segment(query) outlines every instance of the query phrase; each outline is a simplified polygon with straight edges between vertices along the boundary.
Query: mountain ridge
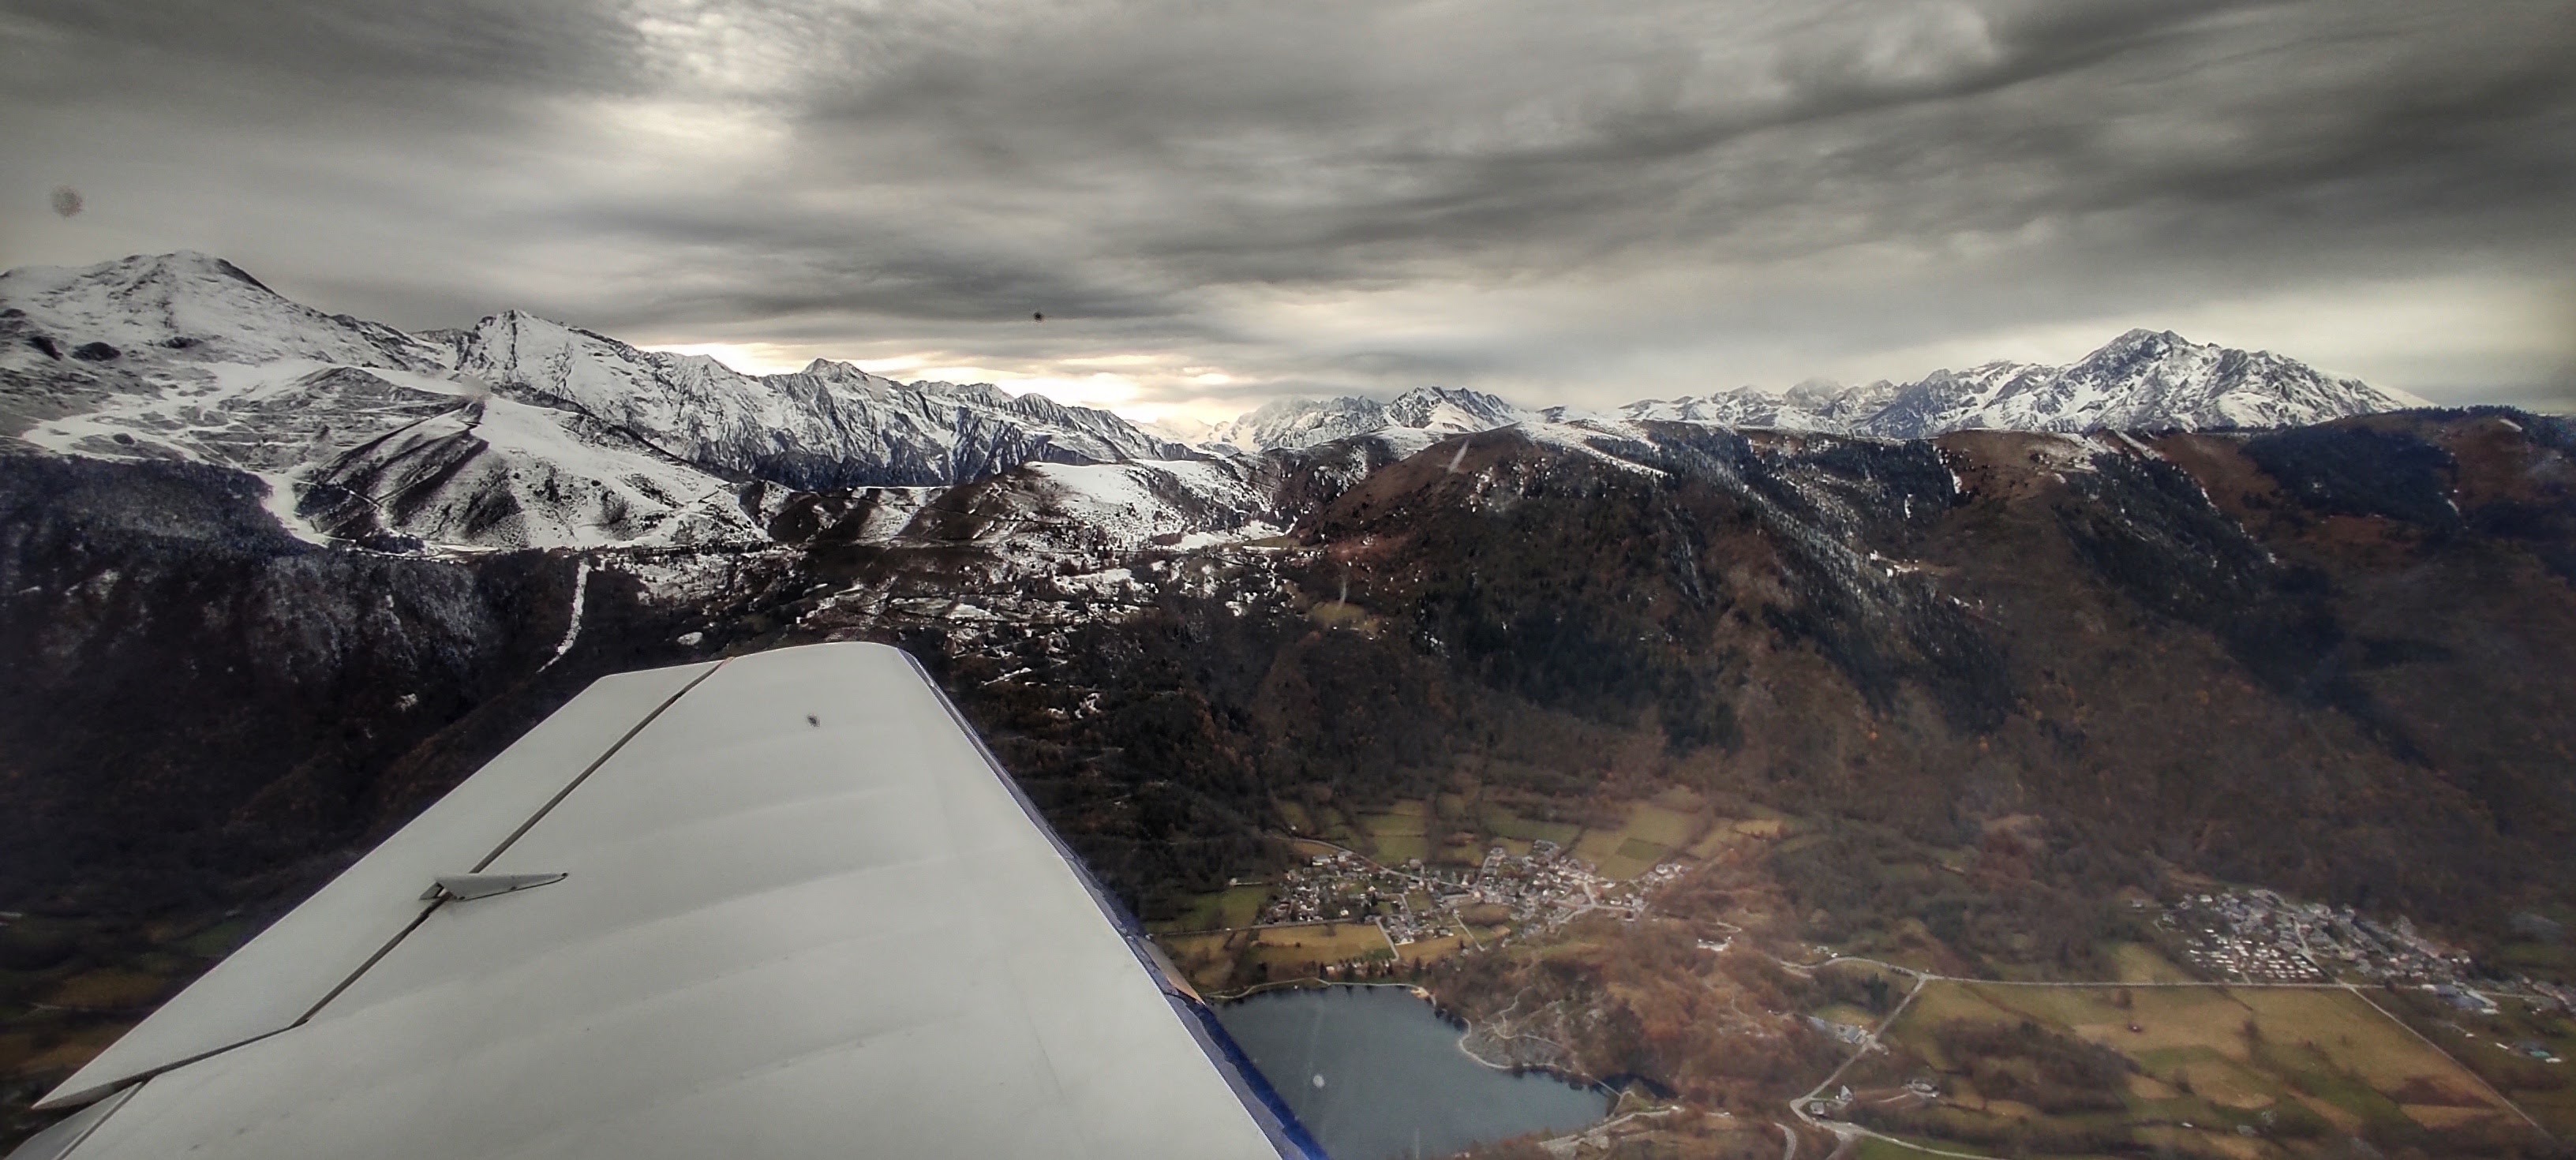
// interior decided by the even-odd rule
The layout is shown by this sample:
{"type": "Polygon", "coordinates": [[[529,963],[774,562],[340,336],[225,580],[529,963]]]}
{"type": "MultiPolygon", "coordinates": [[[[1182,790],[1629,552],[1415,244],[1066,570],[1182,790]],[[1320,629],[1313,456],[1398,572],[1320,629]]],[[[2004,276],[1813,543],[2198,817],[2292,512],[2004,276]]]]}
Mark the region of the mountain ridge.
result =
{"type": "Polygon", "coordinates": [[[26,267],[0,274],[0,434],[57,453],[112,459],[174,459],[248,470],[269,484],[271,512],[294,533],[410,548],[432,543],[468,547],[755,544],[766,540],[739,493],[754,481],[811,491],[890,486],[957,486],[1034,463],[1088,464],[1201,458],[1110,413],[978,384],[900,383],[825,359],[786,375],[744,375],[709,357],[647,351],[594,331],[505,309],[464,328],[414,334],[293,303],[226,260],[185,250],[78,267],[26,267]]]}
{"type": "Polygon", "coordinates": [[[2281,355],[2192,342],[2172,331],[2135,328],[2062,367],[1997,360],[1961,370],[1939,369],[1911,383],[1848,385],[1810,379],[1778,393],[1747,386],[1696,397],[1639,400],[1599,413],[1566,406],[1527,408],[1482,392],[1420,387],[1387,404],[1356,396],[1276,402],[1212,428],[1203,441],[1265,451],[1402,428],[1423,429],[1436,401],[1475,403],[1446,412],[1456,429],[1490,429],[1520,422],[1657,421],[1907,439],[1978,429],[2079,433],[2093,429],[2207,430],[2295,426],[2430,404],[2415,396],[2322,371],[2281,355]]]}
{"type": "Polygon", "coordinates": [[[1135,472],[1078,472],[1018,489],[1035,511],[1101,511],[1164,504],[1132,519],[1160,534],[1210,535],[1207,512],[1239,515],[1246,533],[1289,523],[1282,492],[1267,509],[1245,496],[1293,479],[1348,481],[1450,436],[1507,428],[1615,460],[1659,423],[1904,439],[1981,428],[2045,431],[2296,426],[2422,402],[2276,355],[2192,343],[2169,331],[2133,330],[2066,367],[1996,362],[1907,382],[1846,386],[1811,380],[1776,394],[1747,388],[1597,411],[1529,407],[1468,387],[1419,387],[1385,401],[1359,396],[1278,400],[1180,440],[1112,413],[980,384],[901,382],[820,357],[793,373],[747,375],[705,355],[649,351],[596,331],[508,308],[464,328],[413,333],[292,302],[228,260],[184,250],[81,267],[26,267],[0,274],[0,434],[60,453],[115,459],[172,458],[251,470],[270,485],[272,513],[296,533],[404,547],[760,544],[779,494],[970,485],[1036,465],[1135,465],[1135,472]],[[1086,479],[1108,491],[1068,506],[1064,491],[1086,479]],[[1267,462],[1278,455],[1323,459],[1319,471],[1267,462]],[[1357,458],[1328,448],[1357,442],[1379,448],[1357,458]],[[1235,460],[1213,474],[1186,464],[1235,460]]]}

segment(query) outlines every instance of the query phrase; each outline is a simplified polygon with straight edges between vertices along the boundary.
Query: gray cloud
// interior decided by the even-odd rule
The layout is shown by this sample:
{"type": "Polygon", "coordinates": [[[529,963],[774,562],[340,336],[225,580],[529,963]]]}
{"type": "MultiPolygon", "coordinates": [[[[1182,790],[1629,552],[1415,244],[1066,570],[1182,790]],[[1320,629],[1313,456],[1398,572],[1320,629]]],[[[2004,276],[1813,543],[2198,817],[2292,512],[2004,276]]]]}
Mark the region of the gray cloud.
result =
{"type": "Polygon", "coordinates": [[[1822,374],[1910,374],[1986,356],[2069,357],[2125,325],[2152,324],[2294,355],[2442,398],[2566,399],[2576,355],[2576,0],[2486,0],[2473,17],[2407,0],[1881,0],[1594,5],[1403,3],[719,4],[276,3],[83,5],[0,0],[0,150],[0,259],[74,261],[187,245],[219,251],[322,304],[426,327],[516,304],[645,341],[734,344],[1061,377],[1125,374],[1137,403],[1250,404],[1272,394],[1470,383],[1535,400],[1594,403],[1822,374]],[[91,212],[56,219],[43,199],[59,183],[82,188],[91,212]]]}
{"type": "MultiPolygon", "coordinates": [[[[73,0],[18,0],[7,6],[20,36],[76,45],[88,62],[137,64],[157,56],[259,74],[256,82],[307,94],[367,97],[426,84],[459,96],[478,96],[495,89],[528,95],[588,90],[643,92],[652,78],[642,57],[643,36],[615,9],[573,4],[523,4],[500,0],[446,0],[419,4],[398,0],[276,0],[239,4],[205,0],[106,6],[73,0]]],[[[99,88],[124,87],[139,78],[110,74],[85,79],[99,88]]]]}

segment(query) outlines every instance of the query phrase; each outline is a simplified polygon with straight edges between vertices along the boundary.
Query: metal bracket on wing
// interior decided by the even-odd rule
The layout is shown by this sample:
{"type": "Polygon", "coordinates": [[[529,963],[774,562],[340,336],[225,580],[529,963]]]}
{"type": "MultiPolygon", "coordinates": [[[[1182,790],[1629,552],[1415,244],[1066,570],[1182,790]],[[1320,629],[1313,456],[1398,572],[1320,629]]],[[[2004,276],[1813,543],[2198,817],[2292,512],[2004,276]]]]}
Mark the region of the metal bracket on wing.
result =
{"type": "Polygon", "coordinates": [[[568,875],[559,872],[523,874],[473,873],[438,876],[431,887],[419,897],[424,901],[447,900],[465,901],[538,887],[563,880],[568,875]]]}
{"type": "Polygon", "coordinates": [[[1192,1002],[1204,1005],[1205,1001],[1188,981],[1185,975],[1149,937],[1129,934],[1126,939],[1131,949],[1145,964],[1163,993],[1186,998],[1192,1002]]]}

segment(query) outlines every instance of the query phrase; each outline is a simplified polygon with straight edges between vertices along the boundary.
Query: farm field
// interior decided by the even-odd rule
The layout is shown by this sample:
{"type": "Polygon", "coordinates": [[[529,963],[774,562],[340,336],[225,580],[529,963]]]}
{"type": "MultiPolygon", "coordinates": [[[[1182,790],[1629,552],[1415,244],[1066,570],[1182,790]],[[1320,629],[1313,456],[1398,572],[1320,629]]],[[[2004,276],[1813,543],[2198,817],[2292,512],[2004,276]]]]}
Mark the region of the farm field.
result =
{"type": "Polygon", "coordinates": [[[1259,928],[1255,944],[1265,952],[1284,952],[1264,957],[1282,961],[1299,960],[1330,962],[1391,953],[1385,934],[1374,924],[1363,922],[1340,922],[1293,926],[1278,926],[1259,928]]]}
{"type": "Polygon", "coordinates": [[[1488,806],[1483,813],[1484,828],[1498,839],[1512,839],[1525,843],[1535,840],[1546,840],[1562,846],[1571,846],[1582,832],[1580,827],[1571,823],[1543,821],[1525,818],[1499,806],[1488,806]]]}
{"type": "Polygon", "coordinates": [[[2195,976],[2169,960],[2152,948],[2141,944],[2124,942],[2111,944],[2105,948],[2106,956],[2114,966],[2118,979],[2123,982],[2146,983],[2191,982],[2195,976]]]}
{"type": "Polygon", "coordinates": [[[1705,861],[1715,858],[1733,845],[1749,840],[1747,836],[1736,831],[1731,822],[1721,819],[1711,830],[1688,848],[1687,853],[1694,860],[1705,861]]]}
{"type": "MultiPolygon", "coordinates": [[[[1451,956],[1474,942],[1462,935],[1449,935],[1402,945],[1396,948],[1397,957],[1404,962],[1432,962],[1451,956]]],[[[1508,925],[1498,925],[1473,927],[1475,939],[1490,944],[1509,930],[1508,925]]]]}
{"type": "MultiPolygon", "coordinates": [[[[1850,1155],[1857,1160],[1924,1160],[1928,1153],[1905,1144],[1878,1138],[1864,1138],[1850,1155]]],[[[1983,1154],[1972,1148],[1963,1147],[1953,1142],[1942,1141],[1932,1144],[1946,1151],[1983,1154]]]]}
{"type": "Polygon", "coordinates": [[[1291,848],[1300,857],[1330,856],[1339,852],[1339,847],[1331,843],[1310,839],[1297,839],[1291,841],[1291,848]]]}
{"type": "Polygon", "coordinates": [[[1428,859],[1431,853],[1426,832],[1428,808],[1424,801],[1398,801],[1384,811],[1359,816],[1363,844],[1359,848],[1381,864],[1400,865],[1411,859],[1428,859]]]}
{"type": "Polygon", "coordinates": [[[2576,1060],[2576,1020],[2562,1013],[2540,1011],[2526,1002],[2507,999],[2495,1015],[2469,1015],[2449,1009],[2431,996],[2418,992],[2378,996],[2381,1004],[2421,1034],[2441,1046],[2562,1138],[2576,1136],[2576,1077],[2568,1074],[2576,1065],[2545,1063],[2526,1054],[2534,1045],[2561,1060],[2576,1060]]]}
{"type": "Polygon", "coordinates": [[[1260,908],[1269,896],[1270,888],[1265,885],[1244,885],[1218,892],[1195,896],[1189,909],[1179,916],[1152,924],[1150,929],[1156,933],[1205,931],[1250,925],[1257,920],[1260,908]]]}
{"type": "Polygon", "coordinates": [[[1623,823],[1615,828],[1591,828],[1583,831],[1573,847],[1575,855],[1595,865],[1603,877],[1625,881],[1639,876],[1698,837],[1702,822],[1696,814],[1654,800],[1629,804],[1623,823]]]}
{"type": "MultiPolygon", "coordinates": [[[[2474,1146],[2530,1134],[2526,1125],[2465,1068],[2354,993],[2335,988],[2053,987],[1934,981],[1884,1034],[1892,1052],[1853,1069],[1852,1086],[1875,1089],[1854,1117],[1882,1131],[1955,1142],[1968,1152],[2017,1147],[2041,1154],[2165,1148],[2192,1154],[2257,1156],[2303,1154],[2348,1137],[2439,1152],[2445,1144],[2474,1146]],[[1941,1094],[1935,1103],[1886,1097],[1906,1078],[1933,1076],[1941,1094]]],[[[2154,970],[2162,960],[2123,958],[2124,967],[2154,970]]]]}
{"type": "Polygon", "coordinates": [[[1383,865],[1400,866],[1411,860],[1430,860],[1431,851],[1426,839],[1422,834],[1376,834],[1371,839],[1374,859],[1383,865]]]}
{"type": "Polygon", "coordinates": [[[1454,792],[1440,793],[1435,800],[1405,799],[1366,812],[1282,807],[1298,834],[1317,836],[1359,852],[1384,865],[1399,867],[1416,857],[1428,864],[1474,866],[1493,845],[1519,857],[1531,853],[1534,842],[1548,841],[1593,865],[1603,877],[1621,881],[1638,877],[1660,862],[1677,858],[1704,862],[1729,847],[1746,841],[1775,839],[1795,830],[1795,822],[1781,817],[1712,818],[1702,797],[1689,789],[1672,786],[1647,799],[1614,804],[1616,823],[1589,825],[1531,817],[1508,805],[1454,792]],[[1475,836],[1471,843],[1456,840],[1461,833],[1475,836]]]}
{"type": "Polygon", "coordinates": [[[1261,981],[1290,979],[1315,974],[1323,965],[1354,960],[1382,960],[1396,957],[1384,935],[1376,925],[1360,921],[1158,935],[1157,942],[1193,985],[1204,991],[1234,990],[1261,981]]]}

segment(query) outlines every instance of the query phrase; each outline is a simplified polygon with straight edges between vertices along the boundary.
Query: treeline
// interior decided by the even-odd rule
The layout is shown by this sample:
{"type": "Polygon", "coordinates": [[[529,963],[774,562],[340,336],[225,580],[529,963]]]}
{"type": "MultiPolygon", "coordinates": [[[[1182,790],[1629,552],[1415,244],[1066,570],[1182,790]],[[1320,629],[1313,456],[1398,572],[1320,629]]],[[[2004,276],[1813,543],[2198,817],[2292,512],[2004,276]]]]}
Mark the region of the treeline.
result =
{"type": "Polygon", "coordinates": [[[1775,878],[1806,922],[1806,935],[1840,946],[1859,938],[1876,947],[1909,920],[1918,920],[1932,937],[1985,972],[2002,965],[2042,965],[2071,977],[2109,975],[2100,949],[2105,940],[2148,937],[2139,919],[2111,899],[2120,886],[2153,881],[2148,871],[2109,851],[2035,832],[1998,830],[1979,839],[1976,863],[1958,872],[1943,869],[1939,852],[1916,844],[1886,827],[1825,817],[1814,834],[1771,858],[1775,878]]]}

